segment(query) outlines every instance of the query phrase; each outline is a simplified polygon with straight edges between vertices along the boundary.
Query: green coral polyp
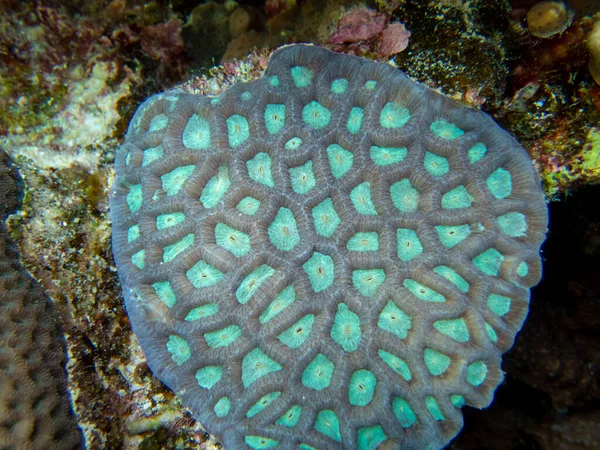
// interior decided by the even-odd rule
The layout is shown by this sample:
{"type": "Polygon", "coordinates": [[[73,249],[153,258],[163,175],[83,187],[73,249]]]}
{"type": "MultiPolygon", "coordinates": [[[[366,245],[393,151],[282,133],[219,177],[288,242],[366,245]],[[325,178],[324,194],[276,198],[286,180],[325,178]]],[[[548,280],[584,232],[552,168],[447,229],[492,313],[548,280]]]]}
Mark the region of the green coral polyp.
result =
{"type": "Polygon", "coordinates": [[[359,214],[366,215],[378,215],[371,197],[371,184],[368,182],[363,182],[357,186],[351,191],[350,196],[352,202],[356,210],[359,214]]]}
{"type": "Polygon", "coordinates": [[[176,303],[177,299],[170,282],[165,281],[163,282],[158,282],[153,284],[152,286],[154,289],[156,294],[161,302],[165,304],[168,308],[172,308],[176,303]]]}
{"type": "Polygon", "coordinates": [[[299,194],[305,194],[316,186],[316,181],[315,176],[313,170],[313,164],[311,160],[309,160],[303,165],[289,169],[290,180],[293,191],[299,194]]]}
{"type": "Polygon", "coordinates": [[[445,420],[445,418],[441,410],[440,409],[438,404],[434,397],[430,396],[426,396],[428,397],[425,397],[425,404],[427,409],[431,415],[436,421],[440,421],[445,420]]]}
{"type": "Polygon", "coordinates": [[[296,294],[293,286],[288,286],[280,292],[264,311],[259,318],[260,323],[264,325],[265,324],[275,317],[294,302],[296,298],[296,294]]]}
{"type": "Polygon", "coordinates": [[[163,254],[163,262],[167,263],[171,261],[176,258],[179,254],[183,252],[189,248],[194,244],[195,238],[194,234],[190,233],[182,238],[182,239],[168,246],[164,247],[163,254]]]}
{"type": "Polygon", "coordinates": [[[464,134],[464,131],[453,124],[443,120],[439,120],[434,122],[430,125],[430,130],[437,136],[441,138],[449,140],[453,140],[458,138],[464,134]]]}
{"type": "Polygon", "coordinates": [[[161,230],[175,226],[183,222],[186,217],[184,213],[180,212],[175,212],[177,213],[172,213],[164,214],[157,216],[156,221],[156,226],[158,230],[161,230]]]}
{"type": "Polygon", "coordinates": [[[259,348],[256,348],[245,355],[242,361],[242,381],[244,388],[248,388],[253,383],[268,374],[279,371],[283,368],[278,362],[270,358],[259,348]]]}
{"type": "Polygon", "coordinates": [[[498,199],[502,199],[508,197],[512,192],[512,177],[509,171],[503,168],[498,168],[487,178],[486,182],[488,188],[494,197],[498,199]]]}
{"type": "Polygon", "coordinates": [[[411,279],[405,279],[403,284],[414,296],[423,301],[440,303],[445,302],[445,297],[441,294],[411,279]]]}
{"type": "Polygon", "coordinates": [[[315,129],[321,129],[326,127],[329,123],[331,119],[331,112],[326,108],[317,102],[313,100],[304,107],[302,113],[302,117],[305,123],[309,125],[315,129]]]}
{"type": "Polygon", "coordinates": [[[231,183],[227,166],[221,166],[218,170],[217,174],[209,180],[202,192],[200,199],[200,201],[205,208],[214,208],[220,201],[225,193],[231,185],[231,183]]]}
{"type": "Polygon", "coordinates": [[[243,305],[247,303],[265,281],[275,273],[275,270],[271,267],[265,264],[263,264],[246,276],[236,291],[235,295],[239,303],[243,305]]]}
{"type": "Polygon", "coordinates": [[[346,247],[349,251],[360,252],[379,251],[379,236],[377,232],[358,232],[351,237],[348,242],[346,247]]]}
{"type": "Polygon", "coordinates": [[[383,167],[402,162],[405,158],[409,150],[405,147],[386,147],[372,146],[370,149],[370,156],[374,163],[378,166],[383,167]]]}
{"type": "Polygon", "coordinates": [[[279,441],[272,439],[264,437],[258,436],[245,436],[245,442],[248,446],[254,450],[268,449],[277,447],[279,445],[279,441]]]}
{"type": "Polygon", "coordinates": [[[217,245],[218,245],[228,251],[236,257],[241,257],[246,255],[251,251],[250,238],[247,234],[222,223],[218,223],[215,228],[215,237],[217,245]]]}
{"type": "Polygon", "coordinates": [[[179,167],[161,177],[162,183],[162,188],[165,192],[167,196],[173,196],[177,194],[183,186],[187,179],[191,175],[194,170],[196,166],[192,165],[185,166],[179,167]]]}
{"type": "Polygon", "coordinates": [[[199,369],[196,373],[196,379],[198,384],[201,388],[209,390],[217,384],[220,380],[223,374],[223,370],[222,367],[216,366],[209,366],[199,369]]]}
{"type": "Polygon", "coordinates": [[[441,203],[443,209],[451,209],[466,208],[471,207],[474,199],[469,193],[464,185],[460,185],[443,195],[441,203]]]}
{"type": "Polygon", "coordinates": [[[334,177],[338,180],[352,168],[354,157],[353,153],[345,149],[338,144],[333,144],[327,147],[327,153],[331,171],[334,177]]]}
{"type": "Polygon", "coordinates": [[[211,135],[209,123],[206,119],[201,117],[196,114],[193,114],[186,125],[182,134],[182,140],[184,147],[192,149],[208,149],[211,143],[211,135]]]}
{"type": "Polygon", "coordinates": [[[281,391],[278,391],[267,394],[262,397],[250,408],[246,414],[246,418],[251,418],[258,414],[267,408],[281,395],[281,391]]]}
{"type": "Polygon", "coordinates": [[[292,349],[298,349],[310,336],[315,318],[314,314],[308,314],[278,336],[278,338],[283,344],[292,349]]]}
{"type": "Polygon", "coordinates": [[[259,183],[271,188],[274,186],[274,182],[271,171],[272,159],[267,153],[261,152],[247,162],[248,174],[250,178],[259,183]]]}
{"type": "Polygon", "coordinates": [[[407,363],[402,359],[397,356],[385,351],[380,349],[378,352],[379,357],[395,372],[399,375],[406,381],[412,381],[412,375],[409,367],[407,363]]]}
{"type": "Polygon", "coordinates": [[[312,71],[306,67],[300,66],[293,66],[291,70],[292,77],[296,87],[304,87],[308,86],[312,83],[313,75],[312,71]]]}
{"type": "Polygon", "coordinates": [[[448,173],[450,169],[448,159],[442,156],[438,155],[431,152],[426,152],[424,159],[424,165],[426,169],[431,175],[435,177],[439,177],[444,175],[448,173]]]}
{"type": "Polygon", "coordinates": [[[335,269],[333,260],[330,256],[315,251],[310,258],[302,266],[308,277],[312,289],[317,293],[321,292],[329,288],[333,284],[335,273],[335,269]]]}
{"type": "Polygon", "coordinates": [[[209,333],[205,333],[204,337],[208,346],[214,348],[226,347],[230,345],[236,341],[242,334],[242,330],[236,325],[232,325],[209,333]]]}
{"type": "Polygon", "coordinates": [[[140,230],[139,225],[134,225],[128,229],[127,239],[128,243],[130,243],[136,240],[140,237],[140,230]]]}
{"type": "Polygon", "coordinates": [[[517,212],[510,212],[497,218],[497,222],[502,232],[511,237],[522,237],[527,235],[527,224],[526,219],[524,214],[517,212]]]}
{"type": "Polygon", "coordinates": [[[302,382],[304,386],[315,390],[320,391],[329,387],[335,366],[327,357],[320,353],[319,352],[303,372],[302,377],[302,382]]]}
{"type": "Polygon", "coordinates": [[[151,163],[162,158],[164,155],[164,150],[162,144],[156,147],[145,149],[142,156],[142,167],[146,167],[151,163]]]}
{"type": "Polygon", "coordinates": [[[510,310],[512,301],[511,298],[502,295],[496,294],[490,294],[487,300],[487,304],[490,309],[499,316],[501,317],[507,314],[510,310]]]}
{"type": "Polygon", "coordinates": [[[140,250],[131,256],[131,263],[137,267],[141,270],[143,270],[145,266],[145,250],[140,250]]]}
{"type": "Polygon", "coordinates": [[[467,379],[468,383],[476,387],[482,385],[485,380],[487,376],[488,370],[487,365],[482,361],[478,361],[468,366],[467,372],[467,379]]]}
{"type": "Polygon", "coordinates": [[[240,201],[236,206],[237,210],[249,216],[253,216],[257,211],[260,206],[261,202],[257,199],[247,196],[240,201]]]}
{"type": "Polygon", "coordinates": [[[128,206],[131,213],[135,213],[141,208],[142,204],[142,185],[138,184],[131,187],[129,192],[126,197],[126,202],[128,206]]]}
{"type": "Polygon", "coordinates": [[[412,185],[408,179],[404,179],[394,183],[390,187],[390,193],[393,204],[400,212],[406,213],[418,211],[419,193],[412,185]]]}
{"type": "Polygon", "coordinates": [[[333,81],[331,85],[331,91],[335,94],[342,94],[346,92],[348,85],[348,80],[343,78],[338,78],[333,81]]]}
{"type": "Polygon", "coordinates": [[[302,409],[300,405],[295,405],[292,407],[275,422],[277,425],[284,426],[288,428],[292,428],[295,427],[300,419],[302,413],[302,409]]]}
{"type": "Polygon", "coordinates": [[[372,297],[375,293],[381,284],[385,281],[386,277],[385,271],[382,269],[366,269],[364,270],[354,270],[352,273],[352,281],[355,288],[365,297],[372,297]]]}
{"type": "Polygon", "coordinates": [[[359,107],[353,107],[349,115],[346,127],[351,134],[357,134],[361,128],[363,119],[364,113],[363,109],[359,107]]]}
{"type": "Polygon", "coordinates": [[[368,370],[363,369],[354,372],[350,380],[348,391],[348,396],[350,404],[354,406],[367,406],[372,400],[377,382],[375,376],[368,370]]]}
{"type": "Polygon", "coordinates": [[[366,450],[376,450],[381,444],[387,440],[387,437],[380,425],[375,425],[375,426],[360,428],[357,433],[358,437],[358,448],[366,450]]]}
{"type": "Polygon", "coordinates": [[[189,360],[191,356],[191,350],[189,344],[185,339],[180,336],[174,335],[170,335],[166,344],[166,349],[171,355],[171,359],[179,366],[180,366],[189,360]]]}
{"type": "Polygon", "coordinates": [[[237,147],[247,140],[250,136],[250,131],[249,124],[246,118],[240,115],[234,114],[226,120],[228,132],[229,145],[233,148],[237,147]]]}
{"type": "Polygon", "coordinates": [[[439,376],[446,372],[449,367],[451,363],[451,358],[448,356],[442,353],[429,348],[424,349],[424,360],[425,364],[431,375],[435,376],[439,376]]]}
{"type": "Polygon", "coordinates": [[[392,102],[388,102],[382,109],[380,116],[380,125],[384,128],[400,128],[404,126],[410,119],[410,114],[409,110],[399,105],[392,102]]]}
{"type": "Polygon", "coordinates": [[[220,418],[226,417],[229,413],[231,409],[231,403],[228,397],[223,397],[218,400],[213,409],[215,413],[216,416],[220,418]]]}
{"type": "Polygon", "coordinates": [[[327,198],[313,208],[312,213],[314,224],[317,234],[327,237],[331,237],[341,222],[341,220],[335,209],[331,198],[327,198]]]}
{"type": "Polygon", "coordinates": [[[398,397],[395,397],[392,402],[392,410],[396,418],[402,427],[403,428],[408,428],[415,424],[417,420],[417,418],[414,412],[410,406],[405,400],[398,397]]]}
{"type": "Polygon", "coordinates": [[[470,341],[470,335],[465,321],[461,318],[458,319],[440,320],[433,323],[434,328],[441,333],[457,341],[462,343],[470,341]]]}
{"type": "Polygon", "coordinates": [[[437,232],[441,242],[444,247],[448,248],[452,248],[454,247],[466,239],[471,233],[471,227],[467,224],[462,225],[448,226],[436,226],[435,228],[437,232]]]}
{"type": "Polygon", "coordinates": [[[216,268],[204,261],[200,260],[186,272],[186,277],[195,288],[206,288],[214,285],[220,281],[223,277],[223,273],[216,268]]]}
{"type": "Polygon", "coordinates": [[[402,228],[401,228],[397,230],[397,252],[398,258],[404,262],[409,262],[421,254],[424,249],[415,230],[402,228]]]}
{"type": "Polygon", "coordinates": [[[449,267],[441,265],[443,266],[438,266],[433,269],[436,273],[440,275],[455,285],[459,289],[464,293],[468,292],[470,286],[469,283],[454,270],[449,267]]]}
{"type": "Polygon", "coordinates": [[[400,339],[407,339],[408,333],[412,326],[412,322],[410,316],[408,315],[394,304],[390,299],[380,314],[377,324],[378,327],[394,335],[400,339]]]}
{"type": "Polygon", "coordinates": [[[479,255],[473,259],[473,264],[480,270],[487,275],[492,276],[498,276],[501,265],[504,260],[504,256],[497,250],[493,248],[490,248],[479,255]]]}
{"type": "Polygon", "coordinates": [[[271,134],[276,134],[284,127],[285,123],[286,106],[283,104],[268,104],[265,109],[264,118],[267,131],[271,134]]]}
{"type": "Polygon", "coordinates": [[[314,427],[315,430],[332,439],[337,442],[342,442],[340,431],[339,420],[337,416],[334,411],[330,410],[323,410],[318,413],[316,421],[314,427]]]}
{"type": "Polygon", "coordinates": [[[339,344],[345,352],[352,352],[357,350],[360,343],[361,337],[360,319],[357,314],[349,310],[346,304],[340,302],[335,316],[335,320],[330,333],[335,342],[339,344]]]}
{"type": "Polygon", "coordinates": [[[191,322],[212,316],[218,312],[219,308],[218,304],[214,303],[204,305],[191,309],[185,317],[185,321],[191,322]]]}
{"type": "Polygon", "coordinates": [[[301,240],[294,214],[288,208],[282,207],[279,210],[275,218],[268,228],[268,235],[271,242],[276,248],[282,251],[291,251],[301,240]]]}

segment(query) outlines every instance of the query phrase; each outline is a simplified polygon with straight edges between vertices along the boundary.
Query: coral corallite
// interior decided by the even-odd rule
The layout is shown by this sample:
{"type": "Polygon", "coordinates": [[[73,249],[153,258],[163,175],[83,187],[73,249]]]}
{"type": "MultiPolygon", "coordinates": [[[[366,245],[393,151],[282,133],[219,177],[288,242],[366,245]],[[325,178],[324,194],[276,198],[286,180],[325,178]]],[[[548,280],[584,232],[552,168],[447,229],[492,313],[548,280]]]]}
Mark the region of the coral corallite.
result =
{"type": "Polygon", "coordinates": [[[116,175],[111,201],[114,252],[130,319],[154,373],[183,399],[203,425],[230,449],[324,449],[442,448],[462,429],[462,406],[487,407],[502,377],[501,355],[510,348],[527,315],[531,287],[541,279],[540,246],[546,235],[547,211],[537,175],[525,150],[484,113],[466,108],[411,80],[392,67],[310,46],[295,45],[275,51],[263,78],[236,85],[217,98],[174,92],[153,96],[138,109],[116,160],[116,175]]]}

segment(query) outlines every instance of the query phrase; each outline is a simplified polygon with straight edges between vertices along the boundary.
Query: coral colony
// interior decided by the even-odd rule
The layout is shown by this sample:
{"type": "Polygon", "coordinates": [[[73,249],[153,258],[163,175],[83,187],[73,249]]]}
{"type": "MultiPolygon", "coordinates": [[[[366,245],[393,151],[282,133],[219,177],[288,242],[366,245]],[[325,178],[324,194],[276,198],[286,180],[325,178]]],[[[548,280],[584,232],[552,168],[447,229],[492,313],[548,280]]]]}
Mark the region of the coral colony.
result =
{"type": "Polygon", "coordinates": [[[511,346],[527,315],[530,290],[541,278],[540,246],[546,235],[547,211],[537,175],[525,150],[486,114],[466,108],[412,80],[390,66],[312,46],[294,45],[275,51],[264,76],[249,83],[239,83],[217,97],[171,92],[152,97],[137,110],[116,160],[116,175],[111,201],[114,253],[131,322],[155,375],[179,395],[201,423],[228,448],[374,449],[385,442],[386,448],[442,448],[462,429],[462,406],[488,407],[502,378],[501,357],[511,346]]]}

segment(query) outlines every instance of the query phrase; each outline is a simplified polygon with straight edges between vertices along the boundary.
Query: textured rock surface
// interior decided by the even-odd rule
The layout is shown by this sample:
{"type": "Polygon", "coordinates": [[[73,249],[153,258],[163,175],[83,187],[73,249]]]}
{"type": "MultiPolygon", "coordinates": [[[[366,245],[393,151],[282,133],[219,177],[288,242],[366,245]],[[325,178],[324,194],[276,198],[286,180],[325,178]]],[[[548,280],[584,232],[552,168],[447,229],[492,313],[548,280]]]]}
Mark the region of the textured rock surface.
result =
{"type": "Polygon", "coordinates": [[[22,184],[15,169],[11,166],[5,153],[0,150],[0,269],[0,449],[53,449],[68,450],[82,448],[80,433],[71,410],[65,370],[65,346],[58,315],[40,287],[21,266],[16,246],[10,238],[4,219],[7,214],[14,212],[20,202],[22,184]]]}
{"type": "Polygon", "coordinates": [[[182,398],[208,430],[221,438],[226,448],[296,448],[375,448],[384,441],[409,448],[444,446],[462,427],[461,405],[486,407],[502,377],[501,354],[511,347],[528,311],[529,290],[541,277],[539,247],[546,233],[547,213],[538,179],[525,151],[484,113],[467,109],[410,80],[391,67],[306,46],[292,46],[274,53],[264,78],[235,86],[218,98],[172,93],[153,97],[142,106],[132,121],[125,145],[118,151],[111,209],[114,251],[131,322],[155,374],[182,398]]]}

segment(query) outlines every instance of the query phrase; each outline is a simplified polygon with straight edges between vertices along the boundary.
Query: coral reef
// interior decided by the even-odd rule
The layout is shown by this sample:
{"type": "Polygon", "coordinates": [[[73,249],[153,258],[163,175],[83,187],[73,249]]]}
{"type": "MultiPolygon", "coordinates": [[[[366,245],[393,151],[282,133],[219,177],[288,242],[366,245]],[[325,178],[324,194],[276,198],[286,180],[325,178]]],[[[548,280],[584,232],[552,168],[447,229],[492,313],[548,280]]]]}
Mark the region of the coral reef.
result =
{"type": "Polygon", "coordinates": [[[0,192],[2,196],[0,207],[0,432],[0,449],[40,449],[73,450],[82,448],[82,437],[70,405],[70,399],[67,384],[65,345],[59,317],[51,302],[44,294],[41,288],[20,265],[17,251],[10,237],[4,221],[6,215],[14,212],[20,203],[22,185],[6,154],[0,149],[0,192]]]}
{"type": "Polygon", "coordinates": [[[295,45],[274,52],[263,78],[235,86],[215,98],[168,91],[147,100],[133,117],[126,140],[116,156],[116,174],[111,201],[114,253],[130,320],[154,373],[182,398],[197,418],[229,448],[297,448],[375,448],[387,440],[387,445],[444,447],[462,427],[462,406],[487,407],[501,378],[500,355],[510,348],[527,314],[530,288],[541,279],[539,248],[546,235],[547,211],[540,184],[526,152],[485,114],[466,108],[414,82],[392,67],[310,46],[295,45]]]}

